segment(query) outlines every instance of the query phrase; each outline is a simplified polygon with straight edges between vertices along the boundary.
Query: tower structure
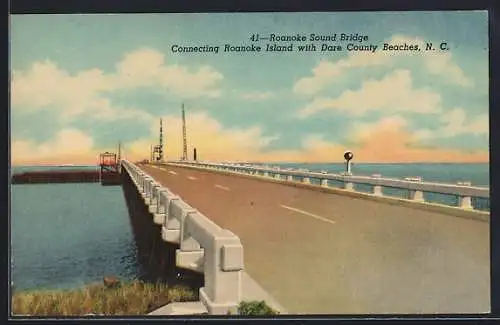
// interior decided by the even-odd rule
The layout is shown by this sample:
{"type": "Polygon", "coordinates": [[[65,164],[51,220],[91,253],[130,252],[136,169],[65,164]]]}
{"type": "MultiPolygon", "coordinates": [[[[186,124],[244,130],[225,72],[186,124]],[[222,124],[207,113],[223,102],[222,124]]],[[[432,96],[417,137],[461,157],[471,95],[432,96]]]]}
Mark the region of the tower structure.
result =
{"type": "Polygon", "coordinates": [[[118,164],[117,167],[118,171],[121,172],[121,141],[118,142],[118,147],[117,164],[118,164]]]}
{"type": "Polygon", "coordinates": [[[187,160],[187,143],[186,130],[185,113],[184,106],[184,102],[182,105],[182,122],[183,140],[183,151],[182,160],[187,160]]]}
{"type": "Polygon", "coordinates": [[[158,156],[158,160],[161,162],[163,162],[164,158],[163,153],[163,122],[161,117],[160,120],[160,130],[159,141],[158,156]]]}

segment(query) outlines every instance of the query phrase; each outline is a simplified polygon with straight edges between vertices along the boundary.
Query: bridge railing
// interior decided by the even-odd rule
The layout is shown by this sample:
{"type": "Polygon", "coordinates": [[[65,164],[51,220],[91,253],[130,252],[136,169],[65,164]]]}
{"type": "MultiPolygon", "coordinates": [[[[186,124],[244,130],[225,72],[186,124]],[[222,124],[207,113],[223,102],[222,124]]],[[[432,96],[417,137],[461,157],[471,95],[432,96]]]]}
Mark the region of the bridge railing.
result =
{"type": "Polygon", "coordinates": [[[163,241],[180,245],[176,252],[176,263],[178,267],[204,272],[204,287],[200,289],[200,300],[206,307],[210,314],[225,314],[229,311],[235,311],[242,298],[242,272],[244,268],[243,257],[243,247],[239,238],[228,230],[221,228],[201,213],[187,204],[178,196],[159,184],[150,176],[128,161],[122,159],[122,165],[127,172],[153,215],[154,223],[161,225],[161,234],[163,241]]]}
{"type": "Polygon", "coordinates": [[[310,184],[312,179],[318,179],[322,187],[330,187],[329,181],[333,181],[342,182],[344,190],[355,191],[354,184],[360,184],[372,186],[372,194],[376,196],[384,196],[381,188],[390,188],[404,190],[408,192],[408,199],[419,202],[425,202],[423,192],[442,194],[454,196],[458,198],[458,207],[463,209],[474,210],[472,198],[490,199],[490,193],[489,187],[485,187],[471,186],[470,182],[460,182],[456,184],[450,184],[424,181],[419,177],[413,177],[404,179],[386,178],[378,174],[370,176],[360,176],[318,172],[284,169],[261,166],[249,166],[234,164],[206,162],[178,161],[172,161],[173,164],[186,165],[211,169],[273,178],[291,182],[298,178],[303,183],[310,184]]]}

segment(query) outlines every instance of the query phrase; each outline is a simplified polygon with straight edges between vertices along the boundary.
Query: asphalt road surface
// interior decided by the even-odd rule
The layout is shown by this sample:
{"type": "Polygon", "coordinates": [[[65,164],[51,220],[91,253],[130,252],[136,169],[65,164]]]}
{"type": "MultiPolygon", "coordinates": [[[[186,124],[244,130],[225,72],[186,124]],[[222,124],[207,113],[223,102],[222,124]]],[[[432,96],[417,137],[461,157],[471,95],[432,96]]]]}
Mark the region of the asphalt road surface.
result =
{"type": "Polygon", "coordinates": [[[163,185],[182,197],[185,202],[197,209],[222,227],[230,230],[240,237],[244,248],[246,271],[264,288],[284,306],[288,313],[305,314],[424,313],[481,313],[490,311],[489,223],[404,207],[252,179],[178,167],[164,166],[160,167],[140,166],[163,185]]]}

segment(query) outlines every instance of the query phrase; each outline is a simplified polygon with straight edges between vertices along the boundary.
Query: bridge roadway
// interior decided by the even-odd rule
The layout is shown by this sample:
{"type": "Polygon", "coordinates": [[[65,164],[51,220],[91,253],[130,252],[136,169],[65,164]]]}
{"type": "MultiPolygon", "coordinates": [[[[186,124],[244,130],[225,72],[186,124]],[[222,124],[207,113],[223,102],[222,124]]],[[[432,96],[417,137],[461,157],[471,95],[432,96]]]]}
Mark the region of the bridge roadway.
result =
{"type": "Polygon", "coordinates": [[[489,223],[442,214],[290,186],[265,181],[179,167],[139,165],[142,169],[222,227],[229,229],[241,238],[244,249],[245,269],[254,279],[284,306],[288,313],[305,314],[418,313],[481,313],[490,311],[489,223]]]}

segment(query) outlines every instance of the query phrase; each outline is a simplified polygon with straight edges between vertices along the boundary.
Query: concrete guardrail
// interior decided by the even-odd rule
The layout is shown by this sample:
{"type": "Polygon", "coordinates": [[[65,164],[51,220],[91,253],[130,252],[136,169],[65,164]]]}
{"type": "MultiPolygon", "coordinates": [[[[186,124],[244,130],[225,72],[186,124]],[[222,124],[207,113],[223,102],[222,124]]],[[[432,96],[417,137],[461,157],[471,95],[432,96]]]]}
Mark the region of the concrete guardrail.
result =
{"type": "Polygon", "coordinates": [[[150,176],[128,161],[122,160],[122,165],[129,175],[154,217],[154,223],[161,226],[161,236],[164,241],[181,245],[176,252],[176,265],[182,268],[194,270],[204,273],[204,287],[200,289],[200,300],[207,309],[209,314],[226,314],[230,311],[234,313],[242,299],[242,275],[244,267],[243,248],[239,238],[228,230],[220,227],[198,211],[187,204],[178,196],[159,184],[150,176]]]}
{"type": "Polygon", "coordinates": [[[359,176],[307,171],[285,169],[255,166],[248,166],[230,163],[223,163],[183,161],[171,161],[170,164],[182,166],[191,166],[223,171],[227,171],[251,175],[268,177],[288,181],[294,181],[294,177],[300,178],[302,183],[310,184],[312,179],[316,179],[320,180],[320,185],[324,187],[329,187],[328,181],[338,181],[343,183],[343,189],[351,191],[355,191],[354,184],[362,184],[372,186],[372,195],[383,197],[382,187],[408,190],[408,199],[419,202],[425,202],[423,192],[451,195],[458,197],[458,207],[467,210],[474,210],[472,198],[490,198],[490,191],[489,187],[483,187],[471,186],[471,182],[460,182],[456,184],[451,184],[431,182],[424,182],[421,177],[409,177],[404,179],[388,178],[384,178],[379,174],[375,174],[371,176],[359,176]]]}

